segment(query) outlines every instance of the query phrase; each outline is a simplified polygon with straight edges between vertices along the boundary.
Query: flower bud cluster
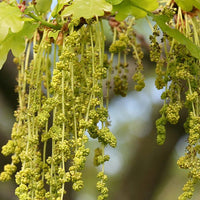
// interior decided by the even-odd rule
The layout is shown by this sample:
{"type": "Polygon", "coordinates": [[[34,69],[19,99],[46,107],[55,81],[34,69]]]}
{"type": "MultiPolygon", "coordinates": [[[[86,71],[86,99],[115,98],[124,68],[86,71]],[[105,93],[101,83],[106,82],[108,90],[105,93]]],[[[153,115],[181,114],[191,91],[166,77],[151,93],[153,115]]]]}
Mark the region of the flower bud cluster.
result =
{"type": "Polygon", "coordinates": [[[96,148],[95,150],[94,161],[94,165],[97,166],[101,165],[102,164],[107,161],[109,161],[110,158],[109,155],[103,155],[102,153],[102,149],[100,148],[96,148]]]}
{"type": "Polygon", "coordinates": [[[6,181],[10,180],[13,173],[15,173],[15,172],[17,168],[15,165],[8,164],[4,166],[4,173],[3,171],[0,175],[0,181],[6,181]]]}
{"type": "Polygon", "coordinates": [[[189,120],[189,139],[188,137],[189,144],[193,145],[197,144],[200,138],[200,117],[198,116],[191,116],[189,120]]]}
{"type": "Polygon", "coordinates": [[[129,42],[130,42],[129,38],[126,33],[120,33],[118,37],[119,37],[119,39],[113,42],[110,47],[109,49],[110,53],[119,55],[118,56],[118,63],[116,67],[117,73],[114,77],[114,91],[116,95],[126,96],[128,88],[127,76],[128,70],[128,65],[125,63],[121,63],[121,56],[123,53],[125,57],[127,53],[129,48],[129,42]]]}
{"type": "Polygon", "coordinates": [[[180,119],[179,112],[182,107],[180,104],[180,102],[174,102],[176,103],[171,103],[167,106],[166,111],[166,115],[167,121],[171,123],[171,124],[175,124],[178,123],[179,117],[180,119]]]}
{"type": "Polygon", "coordinates": [[[122,95],[120,96],[125,97],[127,94],[128,84],[127,80],[127,76],[125,75],[124,74],[121,78],[119,75],[116,75],[114,78],[114,91],[116,95],[122,95]]]}
{"type": "Polygon", "coordinates": [[[150,49],[150,58],[152,62],[156,62],[156,63],[160,60],[161,54],[161,47],[157,40],[157,37],[160,36],[160,32],[157,25],[155,25],[153,29],[153,35],[149,35],[151,36],[149,38],[151,42],[150,49]]]}
{"type": "MultiPolygon", "coordinates": [[[[115,29],[113,42],[110,47],[109,50],[112,56],[117,53],[118,58],[118,62],[115,68],[116,68],[116,74],[114,77],[114,90],[115,94],[120,95],[124,97],[127,95],[128,87],[128,71],[129,73],[128,66],[127,61],[126,61],[128,53],[131,51],[133,52],[133,57],[135,61],[137,66],[136,71],[133,77],[133,80],[137,83],[135,87],[136,90],[140,91],[145,86],[144,79],[143,70],[143,66],[141,61],[143,57],[143,53],[141,49],[141,47],[137,42],[135,33],[133,27],[134,22],[134,18],[127,20],[126,25],[122,21],[120,25],[121,31],[116,34],[116,29],[115,29]],[[123,56],[123,64],[121,61],[123,56]]],[[[107,82],[107,87],[109,87],[110,83],[110,79],[107,82]]],[[[113,60],[111,60],[111,67],[112,69],[112,64],[113,60]]],[[[111,68],[110,73],[112,70],[111,68]]]]}
{"type": "Polygon", "coordinates": [[[104,200],[108,198],[108,189],[106,185],[107,180],[108,178],[106,177],[108,176],[103,173],[104,172],[99,172],[97,176],[97,177],[99,180],[96,185],[97,189],[100,193],[100,194],[97,199],[100,200],[104,200]]]}
{"type": "Polygon", "coordinates": [[[183,188],[183,192],[178,198],[178,200],[180,200],[191,199],[193,195],[194,191],[195,180],[193,179],[189,179],[186,184],[185,184],[183,188]]]}
{"type": "Polygon", "coordinates": [[[164,144],[166,137],[166,126],[165,128],[167,120],[166,119],[164,115],[163,114],[161,118],[160,116],[160,118],[156,120],[157,136],[157,143],[160,145],[164,144]]]}

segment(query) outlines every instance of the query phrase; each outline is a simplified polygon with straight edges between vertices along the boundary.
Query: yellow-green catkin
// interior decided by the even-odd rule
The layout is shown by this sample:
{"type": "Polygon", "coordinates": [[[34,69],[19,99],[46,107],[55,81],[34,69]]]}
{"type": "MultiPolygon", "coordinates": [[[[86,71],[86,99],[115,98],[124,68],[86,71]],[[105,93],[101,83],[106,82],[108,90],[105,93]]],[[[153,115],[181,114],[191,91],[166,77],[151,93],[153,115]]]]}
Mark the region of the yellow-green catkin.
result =
{"type": "Polygon", "coordinates": [[[143,56],[143,53],[140,45],[136,39],[136,34],[134,30],[134,26],[135,20],[134,18],[128,18],[125,24],[123,21],[119,26],[120,31],[118,32],[114,29],[114,36],[113,42],[110,47],[109,50],[111,54],[110,64],[112,65],[113,60],[113,56],[116,55],[117,57],[117,64],[115,67],[116,74],[114,76],[114,90],[115,94],[120,95],[124,97],[127,95],[128,87],[128,72],[129,72],[128,68],[127,57],[130,53],[131,52],[136,64],[136,70],[133,76],[133,79],[136,83],[135,88],[137,91],[141,91],[144,87],[145,85],[144,80],[142,60],[143,56]]]}
{"type": "MultiPolygon", "coordinates": [[[[193,195],[195,186],[200,180],[199,155],[200,151],[199,150],[200,128],[199,97],[200,93],[199,84],[200,84],[199,79],[200,72],[199,67],[199,60],[191,55],[190,53],[184,45],[179,43],[174,39],[169,37],[166,33],[164,33],[160,43],[158,43],[158,36],[161,36],[157,27],[154,27],[153,35],[150,37],[151,43],[151,51],[150,56],[152,61],[156,62],[156,72],[157,76],[155,84],[158,89],[165,89],[161,97],[164,101],[164,105],[160,111],[161,117],[156,121],[157,131],[157,140],[158,144],[163,144],[166,138],[165,134],[166,134],[165,126],[168,122],[172,124],[178,123],[180,118],[180,112],[184,106],[188,111],[188,116],[184,126],[188,137],[186,152],[184,156],[180,157],[177,163],[180,168],[186,169],[189,171],[187,183],[183,186],[183,192],[178,199],[181,200],[191,199],[193,195]]],[[[199,46],[199,28],[196,24],[196,20],[199,20],[198,16],[191,17],[188,13],[182,12],[181,8],[178,8],[176,13],[173,7],[174,5],[172,1],[170,6],[166,6],[160,14],[167,14],[170,18],[169,24],[181,32],[187,37],[191,39],[193,43],[199,46]]]]}
{"type": "MultiPolygon", "coordinates": [[[[79,191],[84,187],[83,172],[90,149],[86,146],[89,138],[96,139],[99,143],[95,150],[94,165],[99,166],[100,170],[97,175],[96,187],[99,192],[98,200],[108,199],[109,190],[106,184],[108,178],[105,172],[105,163],[111,158],[105,154],[105,149],[108,145],[114,149],[117,144],[116,138],[109,128],[109,115],[108,110],[110,89],[113,75],[114,91],[116,95],[126,96],[128,89],[128,76],[129,70],[127,57],[130,53],[135,60],[136,68],[135,73],[132,78],[136,82],[135,88],[138,92],[145,87],[142,62],[143,54],[141,47],[136,38],[136,34],[134,30],[135,18],[129,18],[124,22],[117,22],[118,26],[114,27],[113,42],[109,47],[110,56],[105,53],[105,39],[103,23],[101,18],[95,17],[91,19],[82,19],[73,20],[73,16],[56,19],[64,25],[58,34],[59,38],[51,38],[53,30],[51,28],[41,27],[36,31],[32,40],[26,40],[26,52],[19,58],[15,58],[18,68],[18,85],[16,89],[19,95],[19,106],[15,113],[16,121],[13,126],[11,138],[2,149],[2,153],[6,156],[11,155],[12,162],[4,167],[4,171],[0,175],[0,181],[8,181],[15,173],[15,179],[18,186],[15,192],[20,200],[63,200],[67,194],[66,188],[71,184],[73,191],[79,191]],[[104,97],[103,90],[104,82],[106,82],[106,97],[104,97]],[[115,55],[117,59],[115,70],[113,65],[115,55]],[[30,60],[31,49],[34,59],[30,60]],[[21,165],[18,171],[16,165],[20,163],[21,165]]],[[[165,126],[167,122],[174,124],[178,123],[180,117],[179,113],[183,106],[187,106],[191,114],[188,120],[189,139],[190,145],[195,145],[199,138],[197,133],[199,120],[198,106],[199,87],[197,91],[198,82],[197,69],[198,61],[190,59],[189,52],[181,52],[185,48],[164,34],[163,39],[165,57],[162,57],[161,48],[157,41],[159,34],[158,26],[155,29],[151,41],[151,61],[157,62],[156,71],[157,75],[156,84],[157,89],[166,88],[162,96],[165,102],[161,112],[162,117],[156,121],[158,132],[157,142],[163,145],[166,135],[165,126]],[[186,81],[189,88],[186,94],[186,103],[183,102],[180,96],[182,87],[181,80],[186,81]],[[169,51],[166,47],[168,41],[172,47],[169,51]],[[189,60],[180,60],[183,55],[189,60]],[[193,69],[189,67],[192,63],[193,69]]],[[[164,14],[169,14],[166,9],[164,14]]],[[[197,166],[190,163],[190,166],[197,166]]]]}
{"type": "Polygon", "coordinates": [[[27,51],[18,61],[18,85],[17,90],[19,94],[19,107],[15,114],[16,118],[16,122],[13,127],[12,136],[11,140],[2,148],[2,152],[5,156],[12,155],[12,163],[6,166],[0,176],[1,181],[9,180],[14,173],[15,179],[18,186],[15,192],[20,200],[35,199],[43,200],[44,199],[64,199],[67,194],[66,185],[70,183],[74,191],[78,191],[83,188],[84,184],[82,177],[82,172],[85,167],[86,160],[90,150],[87,146],[88,137],[86,131],[88,132],[91,138],[96,138],[99,142],[100,146],[99,153],[95,153],[95,166],[102,165],[102,171],[103,175],[98,175],[101,186],[97,183],[97,188],[100,193],[98,199],[104,199],[108,197],[108,189],[105,185],[107,177],[104,173],[104,162],[109,161],[109,156],[104,154],[104,148],[108,145],[114,148],[117,143],[116,139],[109,129],[108,124],[108,107],[104,106],[103,87],[103,80],[107,78],[107,66],[104,59],[104,48],[105,38],[102,22],[98,17],[95,21],[88,22],[87,26],[83,26],[75,32],[73,20],[69,25],[69,33],[63,33],[62,43],[58,46],[51,44],[48,31],[44,28],[43,36],[39,42],[37,39],[37,31],[32,41],[27,41],[27,51]],[[31,46],[33,41],[33,59],[29,62],[31,46]],[[16,164],[21,162],[21,169],[17,172],[16,164]]]}

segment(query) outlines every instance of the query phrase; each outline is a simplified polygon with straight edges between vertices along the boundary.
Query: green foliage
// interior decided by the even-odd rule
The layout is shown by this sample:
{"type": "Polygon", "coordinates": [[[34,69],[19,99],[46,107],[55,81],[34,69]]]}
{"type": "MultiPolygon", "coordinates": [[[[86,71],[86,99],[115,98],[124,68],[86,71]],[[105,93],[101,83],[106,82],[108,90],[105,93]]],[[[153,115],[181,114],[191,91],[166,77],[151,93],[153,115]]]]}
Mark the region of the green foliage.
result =
{"type": "Polygon", "coordinates": [[[195,7],[199,9],[200,9],[200,4],[199,0],[189,0],[191,1],[185,0],[175,0],[175,2],[179,5],[177,6],[181,7],[181,9],[187,12],[192,11],[193,7],[195,7]]]}
{"type": "Polygon", "coordinates": [[[46,14],[50,9],[52,2],[52,0],[37,0],[36,2],[36,6],[35,7],[37,11],[40,15],[42,14],[46,14]]]}
{"type": "Polygon", "coordinates": [[[107,2],[113,5],[116,5],[122,2],[124,0],[106,0],[107,2]]]}
{"type": "Polygon", "coordinates": [[[58,0],[58,2],[55,7],[51,14],[52,17],[56,17],[57,14],[58,16],[58,14],[61,10],[61,8],[62,10],[64,5],[69,5],[67,4],[71,1],[69,0],[58,0]]]}
{"type": "Polygon", "coordinates": [[[0,28],[0,42],[2,42],[6,37],[9,32],[9,29],[14,33],[18,32],[23,28],[24,22],[21,17],[22,15],[22,14],[18,8],[19,7],[13,6],[4,2],[0,2],[0,21],[1,19],[0,28]]]}
{"type": "Polygon", "coordinates": [[[146,12],[138,8],[138,7],[143,8],[149,11],[153,11],[157,9],[158,8],[158,4],[157,0],[142,0],[138,1],[132,0],[125,0],[118,4],[113,6],[113,13],[117,12],[116,17],[117,20],[122,21],[127,17],[130,15],[134,16],[136,18],[141,18],[146,16],[147,14],[146,12]]]}
{"type": "Polygon", "coordinates": [[[108,3],[104,0],[77,0],[72,2],[72,5],[66,7],[62,13],[62,17],[64,17],[72,15],[73,17],[73,19],[79,19],[82,17],[86,19],[93,18],[93,17],[102,16],[104,15],[104,11],[109,12],[112,10],[112,5],[108,3]]]}
{"type": "Polygon", "coordinates": [[[0,59],[0,68],[2,67],[4,62],[6,61],[7,55],[9,50],[12,50],[13,55],[17,57],[21,56],[23,53],[25,49],[25,40],[27,39],[31,39],[36,29],[36,28],[40,25],[36,23],[32,23],[27,21],[28,22],[24,22],[22,29],[18,32],[14,33],[9,29],[9,31],[6,37],[0,43],[0,52],[1,50],[0,59]]]}
{"type": "Polygon", "coordinates": [[[0,18],[1,22],[0,27],[0,38],[0,52],[1,50],[0,58],[0,70],[6,60],[7,56],[9,50],[12,50],[13,54],[17,57],[21,55],[24,52],[25,48],[25,41],[26,37],[28,39],[32,38],[33,34],[37,28],[39,24],[30,22],[30,20],[25,20],[27,19],[22,18],[22,14],[19,9],[19,8],[10,4],[4,3],[6,2],[1,2],[0,5],[0,18]]]}

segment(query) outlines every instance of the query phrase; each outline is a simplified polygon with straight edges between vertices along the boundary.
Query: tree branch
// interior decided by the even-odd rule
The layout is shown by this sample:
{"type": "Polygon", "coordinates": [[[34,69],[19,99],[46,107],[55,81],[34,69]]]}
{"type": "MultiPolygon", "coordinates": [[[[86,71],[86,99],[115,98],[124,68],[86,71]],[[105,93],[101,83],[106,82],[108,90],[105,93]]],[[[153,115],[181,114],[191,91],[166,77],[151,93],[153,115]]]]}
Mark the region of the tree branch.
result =
{"type": "Polygon", "coordinates": [[[56,30],[61,30],[62,26],[59,24],[55,24],[57,25],[48,22],[44,20],[30,12],[28,12],[27,15],[34,19],[36,21],[42,23],[40,24],[56,30]]]}

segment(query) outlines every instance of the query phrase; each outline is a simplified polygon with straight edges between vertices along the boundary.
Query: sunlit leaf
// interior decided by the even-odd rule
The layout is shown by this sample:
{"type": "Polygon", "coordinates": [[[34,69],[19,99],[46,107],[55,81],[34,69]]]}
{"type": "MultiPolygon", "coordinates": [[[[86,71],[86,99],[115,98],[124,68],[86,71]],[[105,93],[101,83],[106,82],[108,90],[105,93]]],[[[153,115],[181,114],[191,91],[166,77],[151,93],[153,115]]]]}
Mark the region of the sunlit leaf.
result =
{"type": "Polygon", "coordinates": [[[58,2],[56,6],[53,11],[52,10],[51,16],[54,17],[60,12],[63,7],[63,6],[68,4],[68,2],[72,1],[70,0],[58,0],[58,2]]]}
{"type": "Polygon", "coordinates": [[[0,42],[0,70],[6,60],[7,56],[9,50],[12,50],[13,55],[17,57],[21,55],[24,52],[25,48],[25,38],[29,38],[28,39],[32,38],[34,32],[39,25],[40,24],[34,24],[30,22],[26,21],[28,22],[25,22],[23,27],[22,30],[16,33],[11,32],[11,30],[10,29],[6,37],[3,41],[0,42]]]}
{"type": "Polygon", "coordinates": [[[21,16],[22,14],[18,7],[14,6],[11,6],[11,5],[4,2],[1,2],[0,5],[0,41],[2,41],[7,35],[9,31],[10,28],[13,33],[18,32],[23,28],[24,22],[21,16]]]}
{"type": "Polygon", "coordinates": [[[107,2],[113,5],[116,5],[122,2],[124,0],[106,0],[107,2]]]}
{"type": "Polygon", "coordinates": [[[46,13],[50,10],[52,2],[52,0],[37,0],[36,6],[35,6],[37,10],[40,14],[46,13]]]}
{"type": "Polygon", "coordinates": [[[113,6],[113,11],[117,13],[116,18],[116,19],[120,21],[124,20],[127,16],[131,15],[135,17],[136,18],[141,18],[146,16],[147,14],[146,12],[134,6],[136,5],[142,8],[144,8],[149,11],[153,11],[157,9],[159,5],[158,4],[157,0],[139,0],[141,1],[135,0],[124,0],[124,1],[117,5],[113,6]]]}
{"type": "Polygon", "coordinates": [[[112,5],[107,2],[104,0],[75,0],[77,1],[73,1],[72,5],[66,7],[62,13],[62,15],[63,17],[72,15],[73,17],[73,19],[79,19],[82,17],[86,19],[88,19],[97,16],[102,16],[104,15],[104,11],[110,12],[112,9],[112,5]]]}

